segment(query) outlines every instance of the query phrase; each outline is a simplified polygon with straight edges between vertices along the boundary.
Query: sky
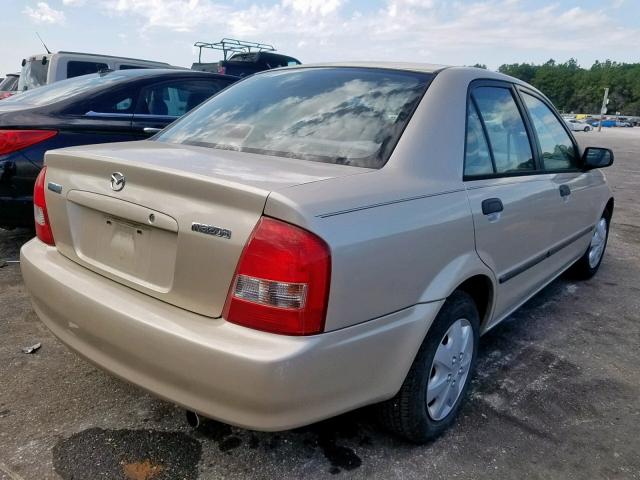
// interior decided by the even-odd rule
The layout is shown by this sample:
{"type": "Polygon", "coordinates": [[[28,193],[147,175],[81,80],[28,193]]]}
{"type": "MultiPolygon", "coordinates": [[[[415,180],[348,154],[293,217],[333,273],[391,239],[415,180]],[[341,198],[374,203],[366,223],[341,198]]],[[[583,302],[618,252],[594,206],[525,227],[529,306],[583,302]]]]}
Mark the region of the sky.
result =
{"type": "MultiPolygon", "coordinates": [[[[35,32],[39,32],[51,51],[67,50],[133,57],[167,62],[174,65],[189,66],[197,59],[196,41],[215,41],[228,37],[273,44],[282,53],[294,56],[304,63],[353,60],[414,61],[454,65],[486,64],[492,70],[505,63],[560,61],[575,57],[580,65],[588,67],[596,60],[640,62],[640,0],[485,0],[117,0],[2,0],[0,56],[0,74],[19,70],[23,57],[44,52],[35,32]]],[[[203,54],[203,61],[217,61],[221,57],[216,51],[203,54]]]]}

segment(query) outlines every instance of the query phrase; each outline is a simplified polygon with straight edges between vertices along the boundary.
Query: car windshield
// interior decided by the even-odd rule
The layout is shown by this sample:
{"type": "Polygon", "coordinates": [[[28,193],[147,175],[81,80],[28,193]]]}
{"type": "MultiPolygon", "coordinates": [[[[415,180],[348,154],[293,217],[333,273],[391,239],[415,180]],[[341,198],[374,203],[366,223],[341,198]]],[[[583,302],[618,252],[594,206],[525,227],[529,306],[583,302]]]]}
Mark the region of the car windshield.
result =
{"type": "Polygon", "coordinates": [[[309,68],[281,71],[271,71],[252,76],[230,87],[175,123],[156,137],[157,141],[201,146],[307,160],[372,168],[381,168],[387,160],[432,78],[430,74],[380,69],[350,68],[309,68]]]}
{"type": "Polygon", "coordinates": [[[12,91],[16,90],[19,77],[14,75],[8,75],[7,77],[0,82],[0,91],[12,91]]]}
{"type": "Polygon", "coordinates": [[[13,97],[3,100],[3,105],[13,103],[18,103],[36,106],[49,104],[88,91],[97,87],[112,84],[121,81],[131,75],[115,72],[110,72],[105,74],[91,74],[77,77],[53,83],[33,90],[29,90],[13,97]]]}
{"type": "Polygon", "coordinates": [[[47,84],[49,66],[51,61],[47,59],[43,65],[43,58],[27,60],[23,66],[21,71],[18,90],[22,91],[36,88],[47,84]]]}

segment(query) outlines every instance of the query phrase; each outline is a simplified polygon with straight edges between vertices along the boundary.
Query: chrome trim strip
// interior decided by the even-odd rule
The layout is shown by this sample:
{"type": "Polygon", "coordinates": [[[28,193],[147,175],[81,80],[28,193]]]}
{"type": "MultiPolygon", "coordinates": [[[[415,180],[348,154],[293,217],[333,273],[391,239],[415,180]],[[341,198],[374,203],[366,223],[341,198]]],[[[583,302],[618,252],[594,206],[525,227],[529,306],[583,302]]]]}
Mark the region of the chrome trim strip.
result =
{"type": "Polygon", "coordinates": [[[144,114],[134,113],[133,115],[135,119],[146,119],[155,120],[153,119],[162,120],[174,120],[180,117],[181,116],[166,115],[148,114],[144,114]]]}
{"type": "Polygon", "coordinates": [[[89,111],[85,113],[85,116],[90,117],[95,117],[102,118],[106,117],[113,118],[125,118],[129,119],[133,118],[133,114],[131,113],[111,113],[101,112],[89,111]]]}

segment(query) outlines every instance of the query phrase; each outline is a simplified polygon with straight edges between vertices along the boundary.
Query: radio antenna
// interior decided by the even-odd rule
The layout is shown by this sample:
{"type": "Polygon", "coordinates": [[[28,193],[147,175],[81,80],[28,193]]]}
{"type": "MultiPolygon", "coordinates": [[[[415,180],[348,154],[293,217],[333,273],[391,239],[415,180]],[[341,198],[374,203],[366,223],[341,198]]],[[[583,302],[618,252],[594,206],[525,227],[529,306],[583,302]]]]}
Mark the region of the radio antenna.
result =
{"type": "Polygon", "coordinates": [[[51,51],[50,51],[45,43],[41,37],[38,32],[35,32],[37,36],[41,42],[48,54],[51,54],[51,51]]]}

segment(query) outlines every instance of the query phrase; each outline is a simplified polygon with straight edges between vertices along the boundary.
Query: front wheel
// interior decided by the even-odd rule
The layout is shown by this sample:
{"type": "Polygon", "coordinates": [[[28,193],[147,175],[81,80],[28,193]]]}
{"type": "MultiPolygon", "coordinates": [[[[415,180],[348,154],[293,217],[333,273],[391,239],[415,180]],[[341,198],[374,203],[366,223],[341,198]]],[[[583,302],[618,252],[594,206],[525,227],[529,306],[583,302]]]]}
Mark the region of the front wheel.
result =
{"type": "Polygon", "coordinates": [[[424,443],[440,435],[455,419],[469,386],[475,366],[479,336],[479,315],[474,301],[466,292],[456,291],[447,300],[438,314],[417,354],[404,382],[396,396],[378,406],[380,421],[387,429],[412,442],[424,443]]]}
{"type": "Polygon", "coordinates": [[[594,276],[598,270],[603,258],[608,239],[610,217],[605,213],[597,223],[592,234],[591,241],[586,251],[583,255],[571,268],[570,272],[576,279],[588,279],[594,276]]]}
{"type": "Polygon", "coordinates": [[[588,126],[584,128],[584,132],[588,132],[590,130],[590,126],[589,128],[588,126]]]}

